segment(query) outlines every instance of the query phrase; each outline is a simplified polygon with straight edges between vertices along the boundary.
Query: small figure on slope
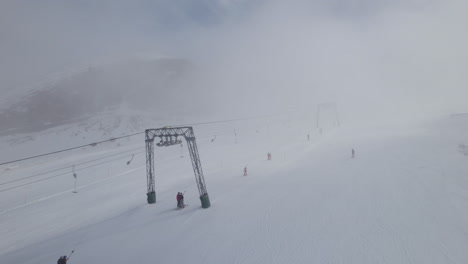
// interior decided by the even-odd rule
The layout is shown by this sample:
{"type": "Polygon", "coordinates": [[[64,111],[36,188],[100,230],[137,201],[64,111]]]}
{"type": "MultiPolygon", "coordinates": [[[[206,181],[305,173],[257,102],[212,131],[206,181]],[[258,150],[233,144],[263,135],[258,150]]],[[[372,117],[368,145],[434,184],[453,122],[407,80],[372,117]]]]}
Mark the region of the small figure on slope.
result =
{"type": "Polygon", "coordinates": [[[185,207],[184,200],[184,198],[183,193],[179,192],[178,193],[176,197],[177,201],[177,207],[178,209],[183,208],[185,207]]]}
{"type": "Polygon", "coordinates": [[[58,259],[57,264],[66,264],[69,259],[69,258],[66,257],[68,256],[62,256],[58,259]]]}
{"type": "Polygon", "coordinates": [[[74,250],[72,250],[68,258],[67,257],[66,255],[59,258],[59,261],[58,259],[57,264],[66,264],[67,262],[71,257],[74,252],[74,250]]]}
{"type": "Polygon", "coordinates": [[[355,157],[355,150],[353,149],[352,148],[351,155],[352,153],[351,158],[353,158],[355,157]]]}
{"type": "Polygon", "coordinates": [[[181,194],[179,191],[176,197],[177,201],[177,208],[181,208],[181,194]]]}

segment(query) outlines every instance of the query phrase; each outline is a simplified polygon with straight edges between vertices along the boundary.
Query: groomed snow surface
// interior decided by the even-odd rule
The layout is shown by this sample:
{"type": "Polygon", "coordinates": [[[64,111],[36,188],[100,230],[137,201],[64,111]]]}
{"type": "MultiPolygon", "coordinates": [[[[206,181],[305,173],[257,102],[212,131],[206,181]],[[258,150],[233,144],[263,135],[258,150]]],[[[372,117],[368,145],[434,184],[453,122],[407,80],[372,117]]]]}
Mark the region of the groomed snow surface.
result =
{"type": "Polygon", "coordinates": [[[448,118],[429,125],[366,127],[340,127],[324,130],[321,135],[310,123],[275,119],[243,121],[194,127],[211,205],[209,209],[202,209],[186,145],[155,149],[157,204],[146,204],[146,176],[143,137],[131,140],[120,146],[99,146],[62,154],[54,157],[0,167],[0,264],[55,263],[59,257],[75,251],[68,263],[106,263],[119,264],[142,263],[341,263],[468,263],[468,157],[458,151],[458,145],[468,143],[467,118],[448,118]],[[74,169],[97,165],[77,172],[78,193],[73,193],[73,178],[70,173],[6,191],[1,190],[63,173],[59,171],[11,183],[7,182],[88,161],[74,169]],[[185,201],[189,206],[182,210],[176,210],[176,193],[186,192],[185,201]],[[351,148],[356,149],[356,157],[351,159],[351,148]],[[242,176],[245,165],[248,169],[248,176],[242,176]],[[131,155],[136,153],[134,160],[126,165],[131,155]],[[272,161],[267,160],[267,152],[272,152],[272,161]]]}

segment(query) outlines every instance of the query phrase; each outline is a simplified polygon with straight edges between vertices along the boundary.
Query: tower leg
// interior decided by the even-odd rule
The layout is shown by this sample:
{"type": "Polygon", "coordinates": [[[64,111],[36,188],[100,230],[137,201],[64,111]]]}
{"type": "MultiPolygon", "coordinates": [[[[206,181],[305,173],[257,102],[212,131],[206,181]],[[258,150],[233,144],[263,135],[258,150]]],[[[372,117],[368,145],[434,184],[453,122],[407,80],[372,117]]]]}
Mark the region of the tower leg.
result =
{"type": "Polygon", "coordinates": [[[210,208],[210,202],[209,197],[207,191],[200,160],[196,142],[194,134],[192,129],[190,129],[189,134],[190,135],[186,135],[187,145],[190,153],[192,164],[200,196],[200,199],[202,204],[202,208],[210,208]]]}
{"type": "Polygon", "coordinates": [[[147,180],[147,200],[148,204],[152,204],[156,203],[155,183],[154,178],[154,147],[153,140],[146,139],[148,140],[144,141],[146,142],[146,158],[147,180]]]}

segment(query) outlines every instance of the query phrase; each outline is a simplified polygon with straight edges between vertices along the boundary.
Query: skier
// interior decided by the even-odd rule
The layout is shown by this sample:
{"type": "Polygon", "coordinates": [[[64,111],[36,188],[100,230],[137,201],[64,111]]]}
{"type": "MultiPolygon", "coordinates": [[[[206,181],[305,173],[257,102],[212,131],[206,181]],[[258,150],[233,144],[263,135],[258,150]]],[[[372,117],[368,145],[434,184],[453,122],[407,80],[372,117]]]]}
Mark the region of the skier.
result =
{"type": "Polygon", "coordinates": [[[60,257],[58,261],[57,260],[57,264],[66,264],[67,262],[71,257],[74,252],[74,250],[72,250],[68,258],[67,257],[66,255],[60,257]]]}
{"type": "Polygon", "coordinates": [[[355,156],[355,152],[353,148],[352,150],[352,158],[356,157],[355,156]]]}
{"type": "Polygon", "coordinates": [[[177,201],[177,208],[181,208],[182,206],[181,207],[182,202],[181,204],[182,196],[182,195],[179,191],[176,197],[177,201]]]}
{"type": "Polygon", "coordinates": [[[61,256],[57,262],[57,264],[66,264],[69,258],[66,257],[68,256],[61,256]]]}

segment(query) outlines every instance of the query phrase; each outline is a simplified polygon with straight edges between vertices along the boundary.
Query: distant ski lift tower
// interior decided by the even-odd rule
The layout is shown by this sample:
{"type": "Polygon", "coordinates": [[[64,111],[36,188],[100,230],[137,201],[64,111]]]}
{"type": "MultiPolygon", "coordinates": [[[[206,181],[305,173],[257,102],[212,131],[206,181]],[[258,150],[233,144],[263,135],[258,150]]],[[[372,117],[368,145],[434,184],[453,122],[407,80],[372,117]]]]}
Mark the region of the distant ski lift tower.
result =
{"type": "Polygon", "coordinates": [[[316,121],[316,125],[317,129],[320,129],[322,126],[322,122],[321,118],[323,115],[325,111],[329,113],[334,113],[332,114],[334,117],[336,126],[340,126],[340,121],[338,111],[336,104],[337,103],[322,103],[317,105],[316,121]]]}
{"type": "Polygon", "coordinates": [[[201,203],[203,208],[210,208],[210,202],[206,187],[196,142],[194,133],[192,127],[163,127],[165,128],[153,129],[148,129],[145,131],[146,153],[147,184],[147,201],[149,204],[156,203],[155,182],[154,153],[154,139],[159,137],[160,141],[156,145],[161,147],[164,146],[172,146],[181,144],[181,140],[177,138],[182,136],[186,140],[191,159],[193,169],[200,196],[201,203]]]}

